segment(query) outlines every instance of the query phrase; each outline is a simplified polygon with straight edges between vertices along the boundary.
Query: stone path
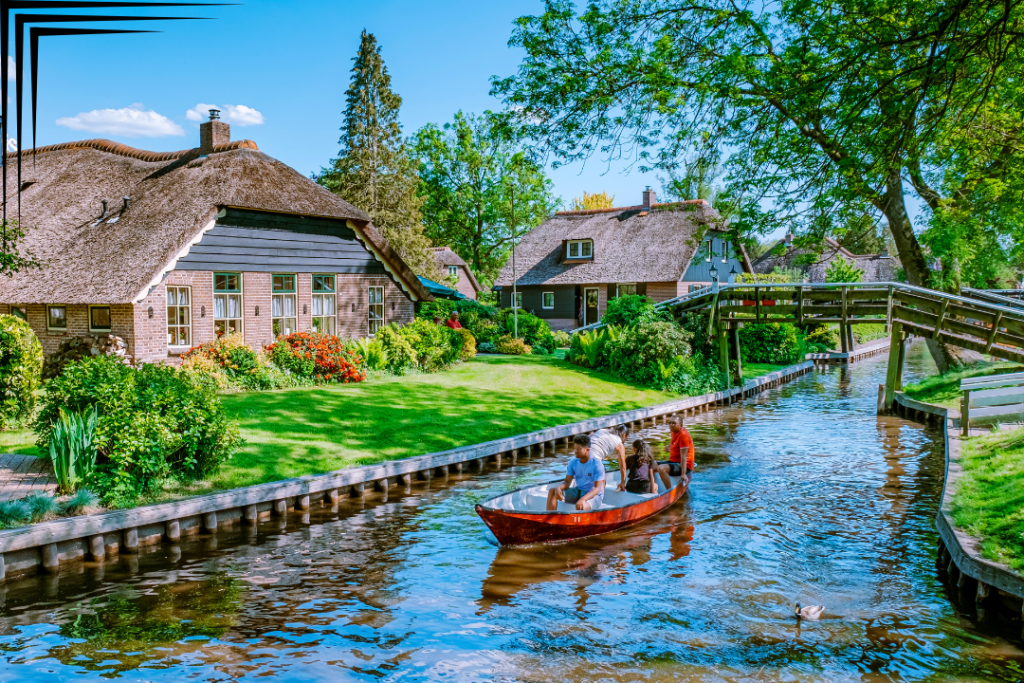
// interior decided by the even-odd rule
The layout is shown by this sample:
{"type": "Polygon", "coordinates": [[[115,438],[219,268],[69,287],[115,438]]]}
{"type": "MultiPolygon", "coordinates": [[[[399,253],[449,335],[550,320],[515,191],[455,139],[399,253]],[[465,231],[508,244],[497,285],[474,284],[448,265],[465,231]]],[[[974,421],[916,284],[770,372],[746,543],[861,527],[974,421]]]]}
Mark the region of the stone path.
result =
{"type": "Polygon", "coordinates": [[[31,494],[41,492],[54,493],[57,487],[57,481],[53,474],[48,458],[2,453],[0,457],[0,501],[22,498],[31,494]]]}

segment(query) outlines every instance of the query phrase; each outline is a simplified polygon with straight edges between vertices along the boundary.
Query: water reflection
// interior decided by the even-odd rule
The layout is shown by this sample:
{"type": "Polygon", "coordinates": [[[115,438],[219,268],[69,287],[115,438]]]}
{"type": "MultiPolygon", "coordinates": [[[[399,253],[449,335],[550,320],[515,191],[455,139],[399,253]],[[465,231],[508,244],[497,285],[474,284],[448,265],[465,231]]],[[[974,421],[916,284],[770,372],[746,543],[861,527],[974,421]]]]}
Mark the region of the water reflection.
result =
{"type": "MultiPolygon", "coordinates": [[[[191,680],[302,680],[756,681],[829,680],[892,681],[1021,680],[1023,657],[1016,627],[984,631],[954,611],[935,576],[933,519],[940,484],[941,456],[934,433],[896,418],[875,418],[874,405],[886,360],[882,356],[850,368],[819,371],[735,406],[688,419],[697,447],[698,472],[689,496],[671,509],[631,529],[557,546],[499,549],[473,511],[474,503],[508,489],[558,476],[565,454],[482,475],[458,475],[367,498],[206,538],[186,539],[179,548],[159,548],[54,578],[32,577],[0,587],[0,681],[57,679],[191,680]],[[826,603],[826,619],[800,626],[791,616],[797,601],[826,603]]],[[[644,432],[662,454],[669,432],[661,426],[644,432]]],[[[923,356],[908,355],[907,380],[922,371],[923,356]]]]}

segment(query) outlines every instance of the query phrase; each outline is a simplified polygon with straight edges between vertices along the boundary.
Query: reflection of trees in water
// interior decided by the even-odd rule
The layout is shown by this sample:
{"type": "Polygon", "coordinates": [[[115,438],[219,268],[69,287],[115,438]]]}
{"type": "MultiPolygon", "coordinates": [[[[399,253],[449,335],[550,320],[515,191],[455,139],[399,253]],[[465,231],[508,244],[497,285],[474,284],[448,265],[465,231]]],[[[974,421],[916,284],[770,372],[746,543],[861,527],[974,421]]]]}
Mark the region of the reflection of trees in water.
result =
{"type": "MultiPolygon", "coordinates": [[[[62,663],[78,665],[90,669],[110,670],[110,665],[99,665],[103,660],[120,659],[114,670],[123,671],[136,668],[140,659],[149,659],[148,653],[159,645],[164,649],[184,639],[194,637],[219,638],[236,624],[246,587],[236,579],[219,572],[204,581],[159,585],[142,594],[113,596],[94,599],[77,607],[80,612],[70,620],[60,625],[59,633],[62,638],[82,641],[51,648],[50,655],[62,663]],[[111,649],[140,654],[119,658],[111,649]]],[[[176,651],[201,649],[202,642],[173,647],[176,651]]]]}

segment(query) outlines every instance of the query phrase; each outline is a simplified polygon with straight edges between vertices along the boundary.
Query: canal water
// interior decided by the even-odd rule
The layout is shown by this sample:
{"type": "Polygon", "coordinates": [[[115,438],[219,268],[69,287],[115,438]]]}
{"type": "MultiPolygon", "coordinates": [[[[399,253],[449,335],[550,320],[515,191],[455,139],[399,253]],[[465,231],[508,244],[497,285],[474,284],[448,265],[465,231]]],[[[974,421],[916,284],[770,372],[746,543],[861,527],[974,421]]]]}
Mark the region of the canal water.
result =
{"type": "MultiPolygon", "coordinates": [[[[876,418],[877,385],[885,379],[885,356],[845,368],[821,369],[746,402],[689,419],[699,464],[689,496],[670,510],[638,526],[600,537],[556,546],[501,549],[474,513],[474,504],[507,489],[559,476],[566,457],[537,459],[487,474],[459,476],[345,504],[336,512],[324,510],[181,543],[52,578],[30,577],[0,589],[0,681],[222,681],[267,679],[283,681],[1008,681],[1024,678],[1023,644],[1007,624],[985,630],[954,610],[933,568],[937,539],[933,524],[941,484],[942,454],[938,432],[897,418],[876,418]],[[824,603],[824,619],[798,624],[793,616],[794,603],[824,603]]],[[[908,358],[908,380],[928,370],[918,349],[908,358]]],[[[642,433],[662,449],[668,434],[660,427],[642,433]]]]}

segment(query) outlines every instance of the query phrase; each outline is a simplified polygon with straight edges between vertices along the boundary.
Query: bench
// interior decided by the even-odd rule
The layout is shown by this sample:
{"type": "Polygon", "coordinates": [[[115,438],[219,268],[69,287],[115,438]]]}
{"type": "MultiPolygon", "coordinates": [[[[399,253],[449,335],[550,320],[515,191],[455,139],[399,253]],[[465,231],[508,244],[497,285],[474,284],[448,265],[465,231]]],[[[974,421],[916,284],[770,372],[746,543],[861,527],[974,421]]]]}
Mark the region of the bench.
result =
{"type": "Polygon", "coordinates": [[[971,419],[1017,415],[1024,421],[1024,373],[1009,373],[1005,374],[963,379],[959,385],[962,392],[961,407],[961,418],[962,434],[967,436],[971,419]]]}

